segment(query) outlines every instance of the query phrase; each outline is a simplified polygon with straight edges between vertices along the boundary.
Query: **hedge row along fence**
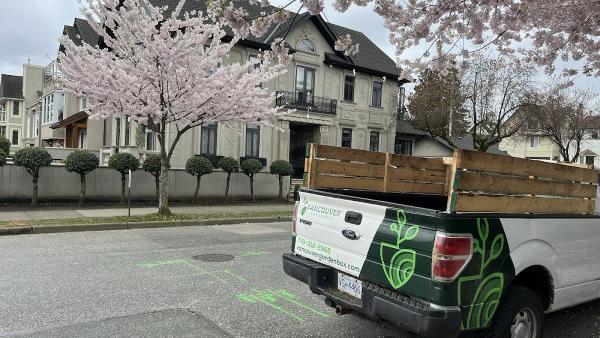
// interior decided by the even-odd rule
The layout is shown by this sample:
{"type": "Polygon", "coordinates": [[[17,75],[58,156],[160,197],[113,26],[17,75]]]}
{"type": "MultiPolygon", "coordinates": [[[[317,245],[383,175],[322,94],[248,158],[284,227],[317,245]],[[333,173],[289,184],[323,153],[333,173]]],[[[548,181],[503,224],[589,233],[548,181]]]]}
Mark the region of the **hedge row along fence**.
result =
{"type": "MultiPolygon", "coordinates": [[[[213,173],[216,169],[220,169],[227,174],[224,195],[227,199],[230,192],[231,175],[240,171],[248,177],[251,198],[255,202],[255,176],[263,170],[262,164],[257,160],[251,159],[245,160],[241,164],[231,157],[223,157],[218,164],[218,168],[214,168],[209,160],[200,156],[194,156],[187,161],[185,170],[188,174],[196,178],[195,190],[192,199],[192,203],[197,203],[202,177],[213,173]]],[[[134,155],[127,153],[117,153],[110,158],[108,164],[109,168],[116,171],[120,174],[120,202],[125,203],[127,175],[141,169],[154,177],[155,197],[158,201],[158,193],[160,169],[160,158],[155,155],[148,155],[142,163],[134,155]]],[[[51,166],[52,158],[46,149],[34,147],[28,147],[16,151],[13,156],[13,161],[16,166],[23,167],[32,178],[32,195],[31,206],[36,206],[38,202],[38,184],[40,180],[40,168],[51,166]]],[[[99,158],[94,154],[84,150],[78,150],[70,154],[64,161],[66,171],[79,175],[80,181],[79,205],[83,205],[86,197],[87,176],[99,167],[99,158]]],[[[284,178],[291,175],[293,167],[286,161],[274,161],[268,171],[277,178],[279,186],[278,191],[279,199],[284,200],[283,186],[284,178]]],[[[0,167],[5,165],[8,152],[4,152],[3,145],[0,138],[0,167]]]]}

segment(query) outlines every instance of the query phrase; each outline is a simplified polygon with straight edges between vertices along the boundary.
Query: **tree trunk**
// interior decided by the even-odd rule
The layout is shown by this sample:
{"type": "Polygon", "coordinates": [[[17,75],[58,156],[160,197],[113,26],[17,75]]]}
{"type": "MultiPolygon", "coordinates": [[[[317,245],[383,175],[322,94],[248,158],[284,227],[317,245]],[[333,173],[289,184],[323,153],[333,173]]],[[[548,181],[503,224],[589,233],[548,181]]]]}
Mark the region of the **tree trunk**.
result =
{"type": "Polygon", "coordinates": [[[39,173],[35,173],[33,176],[32,185],[32,196],[31,207],[36,207],[38,204],[38,185],[39,173]]]}
{"type": "Polygon", "coordinates": [[[85,196],[86,190],[86,178],[84,174],[82,174],[81,176],[80,174],[81,188],[80,193],[79,206],[82,206],[84,203],[85,196]]]}
{"type": "Polygon", "coordinates": [[[121,197],[120,204],[125,204],[125,196],[126,178],[126,174],[122,173],[121,176],[121,197]]]}
{"type": "Polygon", "coordinates": [[[282,176],[278,176],[279,186],[279,197],[283,202],[283,178],[282,176]]]}
{"type": "Polygon", "coordinates": [[[168,180],[170,165],[169,160],[165,152],[161,151],[161,169],[159,181],[159,190],[160,188],[159,197],[159,208],[158,213],[163,215],[167,215],[171,214],[168,204],[169,203],[168,198],[168,187],[169,185],[168,180]]]}
{"type": "Polygon", "coordinates": [[[251,193],[252,201],[255,202],[255,199],[253,186],[254,180],[254,176],[252,176],[254,175],[250,176],[250,189],[251,193]]]}
{"type": "Polygon", "coordinates": [[[225,197],[228,197],[229,188],[230,184],[230,179],[231,173],[228,173],[226,182],[226,186],[225,197]]]}
{"type": "Polygon", "coordinates": [[[159,192],[160,188],[159,186],[160,182],[158,174],[156,177],[155,175],[155,189],[156,199],[156,203],[159,204],[159,192]]]}
{"type": "Polygon", "coordinates": [[[200,186],[201,178],[200,174],[199,176],[198,174],[197,178],[195,192],[193,197],[192,204],[196,204],[197,202],[197,198],[200,186]]]}

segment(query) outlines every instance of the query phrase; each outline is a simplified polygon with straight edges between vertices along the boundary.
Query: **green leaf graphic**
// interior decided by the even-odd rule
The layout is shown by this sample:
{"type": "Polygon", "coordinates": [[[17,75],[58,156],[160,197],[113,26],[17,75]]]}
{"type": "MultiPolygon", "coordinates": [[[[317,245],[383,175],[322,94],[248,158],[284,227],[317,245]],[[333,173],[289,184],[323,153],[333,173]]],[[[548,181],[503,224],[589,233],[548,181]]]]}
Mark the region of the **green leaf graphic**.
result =
{"type": "Polygon", "coordinates": [[[483,242],[486,242],[487,239],[489,234],[489,225],[487,219],[477,219],[477,226],[479,234],[480,237],[483,242]]]}
{"type": "Polygon", "coordinates": [[[500,234],[494,238],[491,247],[490,257],[489,261],[494,260],[499,257],[503,249],[504,245],[504,235],[500,234]]]}
{"type": "Polygon", "coordinates": [[[490,322],[498,306],[504,286],[504,275],[499,272],[488,275],[482,282],[481,282],[477,290],[467,318],[467,322],[466,329],[477,328],[485,326],[490,322]]]}
{"type": "Polygon", "coordinates": [[[390,224],[390,229],[396,236],[394,243],[380,243],[380,258],[382,267],[389,284],[396,290],[406,284],[414,274],[416,261],[416,252],[413,250],[399,247],[403,242],[414,239],[418,235],[419,229],[418,225],[409,226],[403,234],[402,231],[406,223],[406,214],[401,210],[397,210],[397,223],[390,224]],[[385,254],[391,252],[395,251],[388,262],[386,258],[391,256],[385,254]]]}

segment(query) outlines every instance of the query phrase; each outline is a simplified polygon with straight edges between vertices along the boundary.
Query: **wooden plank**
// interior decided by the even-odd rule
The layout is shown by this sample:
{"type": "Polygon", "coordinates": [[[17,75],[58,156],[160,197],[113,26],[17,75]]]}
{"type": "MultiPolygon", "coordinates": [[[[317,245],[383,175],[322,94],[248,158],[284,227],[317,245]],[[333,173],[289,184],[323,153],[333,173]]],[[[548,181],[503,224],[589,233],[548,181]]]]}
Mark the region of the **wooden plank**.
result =
{"type": "Polygon", "coordinates": [[[356,149],[345,148],[322,145],[318,145],[316,150],[315,157],[320,158],[335,159],[343,161],[351,161],[367,163],[374,164],[385,164],[385,153],[375,152],[356,149]]]}
{"type": "Polygon", "coordinates": [[[596,186],[589,184],[563,182],[515,177],[492,175],[479,172],[470,172],[466,171],[461,173],[457,190],[464,191],[478,191],[496,194],[506,194],[511,195],[524,194],[547,195],[569,197],[594,198],[596,194],[596,186]]]}
{"type": "Polygon", "coordinates": [[[536,213],[559,214],[590,214],[594,213],[594,205],[595,201],[591,199],[580,199],[548,198],[535,196],[506,196],[474,195],[463,194],[457,193],[456,212],[486,212],[509,213],[536,213]]]}
{"type": "Polygon", "coordinates": [[[320,175],[316,175],[314,183],[316,188],[326,188],[349,189],[365,190],[376,191],[383,191],[383,179],[375,179],[355,177],[335,176],[320,175]]]}
{"type": "Polygon", "coordinates": [[[348,162],[342,162],[334,160],[325,160],[315,159],[314,161],[317,165],[319,169],[318,174],[328,174],[350,176],[358,176],[378,178],[384,178],[384,174],[385,170],[384,165],[377,165],[364,163],[348,162]]]}
{"type": "Polygon", "coordinates": [[[307,147],[308,147],[308,156],[305,160],[305,185],[309,188],[315,188],[314,183],[314,175],[315,171],[313,170],[314,154],[314,144],[310,143],[307,147]]]}
{"type": "Polygon", "coordinates": [[[420,181],[429,182],[444,183],[446,180],[446,171],[423,170],[411,168],[395,168],[391,167],[388,169],[390,180],[397,180],[420,181]]]}
{"type": "Polygon", "coordinates": [[[460,172],[458,172],[457,167],[459,154],[456,149],[453,154],[452,163],[447,170],[447,180],[445,186],[447,193],[448,198],[447,199],[447,211],[453,213],[451,212],[455,212],[456,206],[456,194],[454,190],[458,185],[458,181],[460,172]]]}
{"type": "Polygon", "coordinates": [[[426,183],[413,182],[399,181],[390,181],[388,185],[388,192],[413,193],[417,193],[436,194],[441,195],[445,192],[444,188],[444,184],[426,183]]]}
{"type": "Polygon", "coordinates": [[[403,155],[391,154],[390,165],[397,167],[404,167],[426,169],[442,171],[446,170],[446,166],[444,164],[442,159],[430,159],[403,155]]]}
{"type": "Polygon", "coordinates": [[[598,174],[595,170],[538,161],[518,158],[466,150],[459,150],[459,155],[457,167],[472,170],[524,176],[532,176],[550,178],[561,180],[598,183],[598,174]]]}
{"type": "Polygon", "coordinates": [[[384,176],[383,191],[386,192],[387,192],[389,188],[390,174],[390,168],[391,170],[390,163],[390,154],[388,153],[386,153],[386,158],[384,166],[384,176]]]}

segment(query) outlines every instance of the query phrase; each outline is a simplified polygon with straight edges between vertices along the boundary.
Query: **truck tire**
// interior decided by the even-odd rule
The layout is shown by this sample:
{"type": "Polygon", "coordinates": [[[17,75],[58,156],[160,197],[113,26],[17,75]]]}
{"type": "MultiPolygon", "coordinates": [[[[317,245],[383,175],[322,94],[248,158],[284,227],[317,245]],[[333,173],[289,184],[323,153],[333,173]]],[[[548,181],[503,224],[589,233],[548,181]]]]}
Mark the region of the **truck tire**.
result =
{"type": "Polygon", "coordinates": [[[512,286],[507,291],[501,302],[490,327],[485,332],[483,336],[493,338],[542,338],[543,333],[544,310],[540,297],[534,292],[527,288],[519,286],[512,286]]]}

